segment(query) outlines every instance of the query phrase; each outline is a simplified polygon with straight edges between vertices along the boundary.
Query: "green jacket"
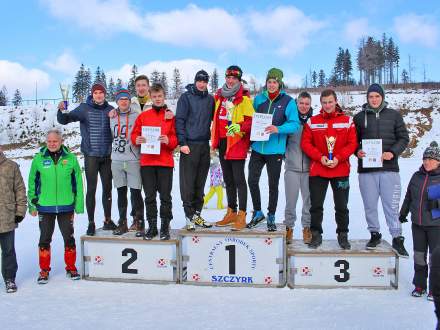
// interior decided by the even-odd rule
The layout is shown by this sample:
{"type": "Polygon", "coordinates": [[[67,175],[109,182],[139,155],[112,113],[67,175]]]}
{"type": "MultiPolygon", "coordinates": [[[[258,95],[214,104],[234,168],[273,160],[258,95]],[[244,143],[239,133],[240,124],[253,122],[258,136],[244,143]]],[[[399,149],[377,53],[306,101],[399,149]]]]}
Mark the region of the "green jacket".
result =
{"type": "Polygon", "coordinates": [[[46,146],[40,150],[33,159],[28,180],[28,203],[30,212],[37,210],[43,213],[62,213],[75,211],[77,214],[84,213],[84,200],[82,174],[78,161],[75,155],[69,151],[67,147],[61,146],[61,154],[56,164],[50,155],[49,151],[46,146]]]}

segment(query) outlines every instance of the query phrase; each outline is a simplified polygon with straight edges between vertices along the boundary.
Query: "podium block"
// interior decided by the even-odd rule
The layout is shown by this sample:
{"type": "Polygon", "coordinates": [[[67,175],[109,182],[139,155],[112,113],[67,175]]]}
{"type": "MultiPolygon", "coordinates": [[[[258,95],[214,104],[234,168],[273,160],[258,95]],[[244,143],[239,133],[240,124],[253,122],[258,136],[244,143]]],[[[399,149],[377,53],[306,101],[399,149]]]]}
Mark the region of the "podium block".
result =
{"type": "Polygon", "coordinates": [[[179,243],[176,230],[171,230],[171,239],[166,241],[159,240],[158,237],[149,241],[136,237],[134,232],[130,232],[120,236],[112,235],[111,231],[96,230],[96,236],[81,236],[82,265],[82,274],[84,279],[93,280],[131,282],[158,283],[176,283],[179,279],[179,266],[180,260],[178,247],[179,243]]]}
{"type": "Polygon", "coordinates": [[[231,231],[229,227],[215,227],[207,229],[198,229],[194,232],[183,230],[179,232],[181,243],[181,283],[198,285],[283,287],[286,282],[286,260],[285,237],[285,226],[279,224],[277,232],[268,232],[265,223],[255,229],[245,229],[241,231],[231,231]]]}
{"type": "Polygon", "coordinates": [[[389,289],[398,287],[398,257],[392,249],[389,243],[383,240],[376,250],[365,250],[367,240],[350,240],[352,246],[351,250],[342,250],[339,246],[336,240],[324,240],[322,245],[317,249],[311,249],[300,240],[294,240],[293,244],[289,245],[287,250],[288,260],[288,286],[291,288],[328,288],[349,287],[360,288],[389,289]]]}

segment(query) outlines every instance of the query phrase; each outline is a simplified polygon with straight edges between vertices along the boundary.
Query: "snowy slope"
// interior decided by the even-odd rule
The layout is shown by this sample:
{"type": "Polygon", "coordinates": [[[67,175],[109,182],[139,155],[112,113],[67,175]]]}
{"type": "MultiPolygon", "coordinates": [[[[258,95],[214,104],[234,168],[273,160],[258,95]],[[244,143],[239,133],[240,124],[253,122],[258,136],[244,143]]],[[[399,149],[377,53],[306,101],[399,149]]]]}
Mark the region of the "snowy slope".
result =
{"type": "MultiPolygon", "coordinates": [[[[433,329],[435,325],[433,304],[423,299],[410,298],[413,259],[400,260],[399,290],[384,291],[353,289],[312,290],[302,289],[220,288],[177,285],[160,285],[92,282],[86,281],[71,282],[64,277],[62,238],[57,228],[54,235],[51,280],[46,286],[37,286],[36,281],[38,270],[37,248],[39,232],[37,219],[27,215],[16,233],[16,243],[19,266],[17,281],[20,290],[15,295],[8,295],[0,290],[1,329],[93,329],[107,328],[113,329],[153,328],[164,329],[398,329],[433,329]]],[[[440,131],[439,105],[437,100],[434,108],[432,129],[423,136],[411,157],[401,160],[402,193],[404,193],[411,174],[420,166],[422,149],[433,139],[437,139],[440,131]]],[[[358,188],[357,175],[353,165],[350,182],[350,238],[368,238],[361,197],[358,188]]],[[[173,228],[181,228],[184,224],[178,182],[178,166],[175,168],[173,189],[173,228]]],[[[335,227],[331,191],[329,190],[325,205],[324,238],[335,239],[335,227]]],[[[78,215],[75,226],[77,243],[86,229],[87,215],[78,215]]],[[[416,110],[429,105],[429,96],[416,94],[411,109],[416,110]]],[[[284,207],[284,184],[281,178],[277,220],[282,222],[284,207]]],[[[261,182],[263,207],[267,205],[267,177],[264,170],[261,182]]],[[[35,149],[31,144],[31,149],[7,151],[8,156],[30,156],[35,149]]],[[[206,210],[204,214],[208,221],[216,221],[222,216],[222,211],[206,210]]],[[[409,224],[404,224],[407,250],[412,251],[411,229],[409,224]]],[[[30,159],[18,159],[26,182],[30,164],[30,159]]],[[[365,95],[353,95],[352,107],[359,107],[363,102],[365,95]]],[[[74,146],[79,144],[78,136],[68,138],[68,145],[74,146]]],[[[103,217],[98,198],[97,217],[98,225],[103,217]]],[[[78,126],[72,124],[65,128],[68,133],[78,131],[78,126]]],[[[409,95],[396,95],[397,100],[396,105],[409,95]]],[[[391,239],[384,225],[382,231],[386,240],[391,239]]],[[[295,237],[302,237],[298,226],[294,232],[295,237]]],[[[113,202],[113,214],[117,215],[117,205],[113,202]]],[[[385,225],[383,214],[380,210],[381,224],[385,225]]],[[[319,101],[319,96],[314,96],[314,105],[319,101]]],[[[251,210],[251,200],[248,196],[248,209],[251,210]]],[[[416,115],[410,122],[418,120],[416,115]]],[[[0,107],[0,112],[8,110],[0,107]]]]}

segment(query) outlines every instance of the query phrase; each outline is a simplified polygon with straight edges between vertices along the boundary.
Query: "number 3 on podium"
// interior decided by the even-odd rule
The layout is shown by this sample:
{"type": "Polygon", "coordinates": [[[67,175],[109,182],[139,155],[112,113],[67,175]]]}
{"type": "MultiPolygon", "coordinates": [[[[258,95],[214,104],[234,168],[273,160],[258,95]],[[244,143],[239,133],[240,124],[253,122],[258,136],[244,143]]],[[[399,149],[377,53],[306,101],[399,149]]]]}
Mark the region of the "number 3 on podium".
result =
{"type": "Polygon", "coordinates": [[[338,282],[347,282],[350,278],[350,273],[348,272],[349,268],[349,262],[346,260],[337,260],[334,265],[334,266],[339,268],[340,273],[336,275],[334,275],[334,279],[338,282]]]}

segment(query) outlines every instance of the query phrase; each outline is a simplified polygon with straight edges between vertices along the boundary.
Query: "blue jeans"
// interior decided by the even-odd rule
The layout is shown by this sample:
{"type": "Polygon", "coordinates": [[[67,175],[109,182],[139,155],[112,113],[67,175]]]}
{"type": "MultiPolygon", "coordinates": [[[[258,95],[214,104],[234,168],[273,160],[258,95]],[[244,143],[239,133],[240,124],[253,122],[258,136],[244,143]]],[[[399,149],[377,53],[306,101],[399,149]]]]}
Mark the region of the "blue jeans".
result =
{"type": "Polygon", "coordinates": [[[14,240],[15,242],[15,230],[4,233],[0,233],[0,237],[1,253],[2,263],[1,272],[4,280],[15,280],[16,275],[18,267],[16,256],[15,247],[14,240]]]}

